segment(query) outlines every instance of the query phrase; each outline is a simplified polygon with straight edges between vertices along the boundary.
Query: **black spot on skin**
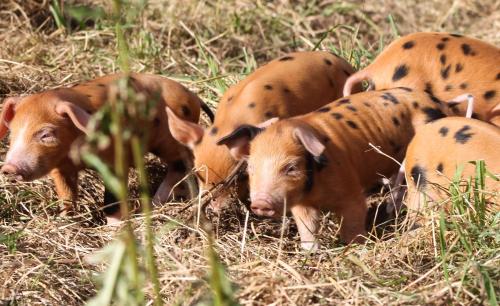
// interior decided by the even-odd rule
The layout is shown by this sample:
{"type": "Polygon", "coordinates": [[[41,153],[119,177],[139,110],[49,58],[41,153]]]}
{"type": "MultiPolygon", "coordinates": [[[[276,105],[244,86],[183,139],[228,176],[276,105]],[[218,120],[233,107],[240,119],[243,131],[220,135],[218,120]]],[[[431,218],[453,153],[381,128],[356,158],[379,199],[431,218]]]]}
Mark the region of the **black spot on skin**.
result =
{"type": "Polygon", "coordinates": [[[187,169],[183,161],[179,160],[172,162],[172,170],[175,172],[182,172],[180,173],[186,172],[187,169]]]}
{"type": "Polygon", "coordinates": [[[353,112],[357,112],[357,110],[354,106],[350,105],[349,105],[345,107],[353,112]]]}
{"type": "Polygon", "coordinates": [[[232,101],[233,97],[234,96],[229,96],[227,99],[228,102],[232,101]]]}
{"type": "Polygon", "coordinates": [[[459,114],[460,112],[460,110],[456,104],[455,106],[451,107],[451,109],[455,115],[459,114]]]}
{"type": "Polygon", "coordinates": [[[104,84],[97,84],[97,86],[102,87],[106,87],[106,85],[104,84]]]}
{"type": "Polygon", "coordinates": [[[340,113],[339,113],[333,112],[335,113],[331,113],[332,117],[333,117],[337,120],[339,120],[343,118],[343,115],[340,113]]]}
{"type": "Polygon", "coordinates": [[[439,50],[443,50],[445,48],[446,44],[444,43],[438,43],[436,46],[437,49],[439,50]]]}
{"type": "Polygon", "coordinates": [[[426,123],[427,123],[446,117],[446,115],[439,109],[428,107],[426,107],[421,110],[426,114],[426,123]]]}
{"type": "Polygon", "coordinates": [[[453,86],[451,85],[446,85],[444,89],[445,91],[449,91],[453,89],[453,86]]]}
{"type": "Polygon", "coordinates": [[[439,135],[440,133],[442,137],[445,137],[448,133],[449,129],[446,127],[444,126],[439,129],[439,135]]]}
{"type": "Polygon", "coordinates": [[[424,168],[423,168],[417,164],[411,169],[411,176],[415,184],[418,184],[418,187],[421,188],[425,187],[426,181],[426,172],[424,168]]]}
{"type": "Polygon", "coordinates": [[[273,113],[274,112],[268,111],[264,113],[265,117],[270,118],[272,118],[274,116],[273,113]]]}
{"type": "Polygon", "coordinates": [[[455,72],[458,73],[462,71],[463,69],[463,65],[459,63],[457,63],[455,67],[455,72]]]}
{"type": "Polygon", "coordinates": [[[455,133],[454,137],[457,143],[464,144],[468,142],[471,137],[472,137],[473,133],[466,133],[472,128],[468,125],[465,125],[459,130],[455,133]]]}
{"type": "Polygon", "coordinates": [[[368,102],[363,102],[363,104],[367,107],[371,107],[371,104],[368,102]]]}
{"type": "Polygon", "coordinates": [[[188,106],[184,105],[181,108],[182,113],[184,117],[189,117],[191,115],[191,111],[188,106]]]}
{"type": "Polygon", "coordinates": [[[414,91],[410,88],[406,87],[397,87],[397,89],[399,89],[403,90],[407,92],[411,92],[414,91]]]}
{"type": "Polygon", "coordinates": [[[312,189],[314,185],[314,174],[315,170],[317,171],[321,171],[322,169],[328,165],[328,161],[325,155],[323,154],[319,156],[314,156],[308,152],[307,152],[305,157],[306,161],[306,179],[304,188],[305,192],[310,192],[312,189]]]}
{"type": "Polygon", "coordinates": [[[433,103],[435,103],[439,105],[441,105],[442,101],[440,100],[435,96],[431,94],[429,94],[429,97],[433,103]]]}
{"type": "Polygon", "coordinates": [[[397,98],[389,92],[384,92],[386,93],[382,94],[381,98],[383,98],[383,99],[391,102],[395,105],[399,104],[399,102],[397,98]]]}
{"type": "Polygon", "coordinates": [[[433,93],[432,84],[430,82],[426,82],[428,83],[425,83],[425,87],[424,91],[432,95],[433,93]]]}
{"type": "Polygon", "coordinates": [[[93,95],[87,94],[86,97],[91,98],[92,96],[93,95]]]}
{"type": "Polygon", "coordinates": [[[386,107],[390,106],[389,105],[389,103],[385,102],[382,104],[386,107]]]}
{"type": "Polygon", "coordinates": [[[461,83],[459,87],[461,88],[459,89],[465,89],[469,86],[468,85],[467,83],[461,83]]]}
{"type": "Polygon", "coordinates": [[[292,56],[285,56],[281,58],[280,57],[279,61],[290,61],[294,59],[292,56]]]}
{"type": "Polygon", "coordinates": [[[324,61],[327,65],[331,66],[332,64],[332,62],[328,59],[325,58],[324,61]]]}
{"type": "Polygon", "coordinates": [[[404,43],[402,47],[404,48],[402,49],[412,49],[410,48],[414,47],[415,43],[414,41],[409,41],[405,43],[404,43]]]}
{"type": "Polygon", "coordinates": [[[444,37],[440,40],[444,42],[445,42],[449,40],[449,38],[448,37],[444,37]]]}
{"type": "Polygon", "coordinates": [[[376,85],[372,80],[371,82],[372,90],[376,90],[376,85]]]}
{"type": "Polygon", "coordinates": [[[463,35],[457,34],[450,34],[450,36],[457,37],[458,38],[463,37],[463,35]]]}
{"type": "Polygon", "coordinates": [[[418,109],[419,107],[419,105],[417,101],[413,101],[415,102],[412,102],[412,105],[414,109],[418,109]]]}
{"type": "Polygon", "coordinates": [[[345,98],[340,100],[336,103],[340,106],[341,105],[350,103],[350,100],[347,98],[345,98]]]}
{"type": "Polygon", "coordinates": [[[212,135],[212,136],[217,134],[218,130],[218,128],[214,126],[210,131],[210,135],[212,135]]]}
{"type": "Polygon", "coordinates": [[[448,102],[448,106],[454,108],[452,107],[457,107],[458,104],[459,106],[460,102],[448,102]]]}
{"type": "Polygon", "coordinates": [[[477,113],[473,112],[473,115],[472,113],[471,118],[476,119],[480,119],[480,117],[477,113]]]}
{"type": "Polygon", "coordinates": [[[283,92],[288,93],[292,92],[287,88],[285,86],[283,89],[283,92]]]}
{"type": "Polygon", "coordinates": [[[488,90],[490,91],[486,91],[483,96],[485,98],[483,99],[489,100],[496,96],[496,91],[494,90],[488,90]]]}
{"type": "Polygon", "coordinates": [[[394,117],[392,117],[392,120],[395,126],[400,126],[400,122],[399,122],[398,118],[394,117]]]}
{"type": "Polygon", "coordinates": [[[451,66],[452,65],[448,65],[446,68],[442,68],[441,71],[441,76],[443,79],[447,79],[449,77],[449,73],[451,66]]]}
{"type": "Polygon", "coordinates": [[[496,80],[500,80],[500,74],[499,72],[496,76],[496,80]]]}
{"type": "Polygon", "coordinates": [[[439,163],[436,168],[437,171],[442,173],[442,172],[444,168],[443,163],[439,163]]]}
{"type": "Polygon", "coordinates": [[[466,44],[462,44],[461,46],[463,54],[467,56],[473,55],[473,51],[471,47],[469,46],[471,45],[466,44]]]}
{"type": "Polygon", "coordinates": [[[395,68],[394,73],[391,80],[395,82],[407,76],[409,68],[405,65],[403,64],[395,68]]]}
{"type": "Polygon", "coordinates": [[[345,70],[343,70],[343,72],[347,77],[351,75],[351,73],[345,70]]]}
{"type": "Polygon", "coordinates": [[[252,102],[248,104],[248,107],[251,108],[255,108],[256,104],[255,102],[252,102]]]}
{"type": "Polygon", "coordinates": [[[358,125],[354,122],[350,120],[349,120],[345,122],[349,125],[348,126],[354,129],[358,129],[358,125]]]}
{"type": "Polygon", "coordinates": [[[440,57],[440,61],[442,65],[445,65],[446,63],[446,55],[444,54],[443,53],[440,57]]]}
{"type": "Polygon", "coordinates": [[[272,90],[273,88],[271,85],[267,84],[263,87],[267,90],[272,90]]]}
{"type": "Polygon", "coordinates": [[[328,76],[328,81],[330,86],[333,87],[334,87],[334,83],[332,79],[328,76]]]}
{"type": "Polygon", "coordinates": [[[390,140],[389,143],[392,148],[393,152],[397,152],[400,151],[401,147],[402,146],[397,145],[394,141],[390,140]]]}
{"type": "Polygon", "coordinates": [[[323,107],[317,110],[317,112],[321,113],[325,113],[330,111],[330,107],[326,106],[327,107],[323,107]]]}

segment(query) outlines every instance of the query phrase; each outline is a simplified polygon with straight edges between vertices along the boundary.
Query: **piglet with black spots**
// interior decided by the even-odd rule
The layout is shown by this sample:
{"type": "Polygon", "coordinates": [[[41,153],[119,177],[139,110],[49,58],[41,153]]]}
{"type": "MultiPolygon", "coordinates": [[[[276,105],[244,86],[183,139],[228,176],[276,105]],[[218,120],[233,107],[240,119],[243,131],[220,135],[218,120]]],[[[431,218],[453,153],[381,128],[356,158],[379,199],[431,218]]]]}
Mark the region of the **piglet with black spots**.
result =
{"type": "Polygon", "coordinates": [[[451,112],[446,105],[423,91],[413,91],[406,88],[399,88],[390,90],[365,92],[339,99],[309,114],[282,120],[272,119],[257,126],[243,125],[217,142],[230,148],[235,157],[242,156],[248,160],[251,206],[252,211],[259,215],[277,218],[290,211],[297,223],[303,247],[308,250],[317,248],[315,234],[319,230],[320,211],[332,211],[341,219],[340,238],[345,243],[364,241],[367,233],[365,227],[367,208],[365,192],[375,185],[382,176],[390,177],[399,169],[397,163],[373,149],[372,145],[400,161],[404,158],[407,146],[417,129],[425,124],[446,116],[451,112]]]}
{"type": "Polygon", "coordinates": [[[424,90],[442,100],[451,102],[452,109],[456,115],[465,115],[466,105],[452,103],[454,98],[460,95],[468,93],[473,95],[475,99],[475,104],[473,117],[500,125],[500,49],[480,40],[455,34],[426,32],[411,34],[400,38],[391,43],[370,65],[349,77],[344,88],[344,95],[351,94],[353,86],[364,80],[369,81],[373,89],[387,89],[402,86],[418,90],[424,90]]]}
{"type": "MultiPolygon", "coordinates": [[[[407,205],[411,212],[421,212],[424,205],[428,202],[441,203],[450,197],[448,191],[459,166],[463,166],[462,178],[467,178],[475,175],[476,166],[469,162],[479,160],[483,160],[488,171],[500,180],[500,129],[496,127],[477,120],[458,117],[451,117],[438,120],[421,128],[416,134],[408,147],[406,159],[406,174],[408,186],[408,196],[407,205]]],[[[500,189],[500,183],[487,175],[485,183],[487,189],[485,193],[488,202],[495,203],[497,211],[499,209],[500,189]]]]}
{"type": "MultiPolygon", "coordinates": [[[[53,178],[59,199],[66,201],[62,213],[70,211],[78,196],[78,172],[86,167],[73,161],[69,155],[70,149],[76,140],[88,132],[88,124],[90,116],[109,102],[110,89],[119,79],[125,76],[122,74],[112,74],[70,87],[54,89],[22,97],[13,97],[5,99],[0,117],[0,141],[10,132],[10,145],[1,172],[18,180],[29,181],[37,179],[49,174],[53,178]]],[[[198,121],[201,107],[210,112],[200,99],[179,83],[157,75],[137,74],[130,74],[129,85],[139,94],[144,95],[147,100],[158,100],[150,121],[144,123],[143,130],[149,132],[145,151],[152,152],[171,166],[155,197],[156,203],[167,200],[173,186],[185,175],[186,168],[185,164],[191,164],[190,155],[186,148],[174,140],[169,131],[165,109],[166,105],[180,118],[193,123],[198,121]]],[[[110,146],[97,154],[112,166],[114,161],[114,153],[110,146]]],[[[108,212],[109,221],[114,221],[121,216],[115,209],[108,212]]],[[[113,199],[109,193],[105,193],[105,199],[113,199]]],[[[128,145],[124,152],[131,152],[128,145]]]]}
{"type": "MultiPolygon", "coordinates": [[[[347,78],[355,71],[347,61],[330,53],[321,51],[289,53],[266,64],[259,68],[244,79],[227,90],[220,100],[213,125],[206,129],[199,125],[177,118],[176,114],[169,113],[170,130],[175,139],[189,147],[193,152],[195,159],[195,165],[200,186],[203,191],[211,191],[228,177],[237,164],[227,148],[216,145],[216,140],[243,124],[255,125],[273,117],[285,118],[310,112],[342,96],[342,89],[347,78]]],[[[213,194],[212,208],[217,211],[223,209],[235,198],[246,201],[248,193],[247,182],[243,176],[236,183],[213,194]]],[[[356,92],[360,90],[359,86],[354,88],[356,92]]]]}

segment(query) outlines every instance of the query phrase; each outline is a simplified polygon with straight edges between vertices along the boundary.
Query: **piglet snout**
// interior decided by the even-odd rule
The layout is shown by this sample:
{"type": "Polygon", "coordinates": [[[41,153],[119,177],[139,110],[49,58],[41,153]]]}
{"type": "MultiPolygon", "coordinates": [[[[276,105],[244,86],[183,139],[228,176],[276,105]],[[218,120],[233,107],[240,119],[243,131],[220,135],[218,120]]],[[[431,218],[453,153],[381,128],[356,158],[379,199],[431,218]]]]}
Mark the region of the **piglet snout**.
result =
{"type": "Polygon", "coordinates": [[[256,214],[262,216],[271,217],[275,217],[276,215],[276,211],[273,204],[271,200],[265,197],[258,197],[260,198],[253,199],[250,206],[252,211],[256,214]]]}
{"type": "Polygon", "coordinates": [[[19,170],[19,168],[14,165],[10,164],[6,164],[0,169],[0,173],[8,176],[14,179],[21,181],[23,180],[23,177],[19,170]]]}

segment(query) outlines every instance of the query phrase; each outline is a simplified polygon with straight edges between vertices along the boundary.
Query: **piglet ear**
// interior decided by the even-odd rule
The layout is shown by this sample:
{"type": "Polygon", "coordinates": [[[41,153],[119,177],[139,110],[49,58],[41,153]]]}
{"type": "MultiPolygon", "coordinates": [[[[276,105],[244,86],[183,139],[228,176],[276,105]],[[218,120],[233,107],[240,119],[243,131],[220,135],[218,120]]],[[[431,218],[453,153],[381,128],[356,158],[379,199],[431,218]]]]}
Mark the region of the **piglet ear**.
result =
{"type": "Polygon", "coordinates": [[[319,158],[325,149],[325,147],[315,134],[311,129],[303,126],[299,126],[294,129],[294,136],[301,142],[308,152],[312,154],[315,157],[319,158]]]}
{"type": "Polygon", "coordinates": [[[239,160],[249,155],[250,141],[258,134],[264,129],[262,128],[250,125],[242,125],[237,128],[231,133],[221,138],[217,141],[217,145],[226,145],[229,149],[231,154],[235,159],[239,160]]]}
{"type": "Polygon", "coordinates": [[[204,129],[199,125],[189,121],[184,120],[179,117],[168,107],[166,107],[166,110],[168,118],[168,124],[170,132],[175,140],[192,149],[193,149],[195,145],[201,141],[204,135],[204,129]]]}
{"type": "Polygon", "coordinates": [[[5,98],[3,105],[2,111],[0,114],[0,141],[4,138],[7,133],[9,124],[12,120],[14,118],[16,105],[20,102],[22,98],[20,97],[10,97],[6,99],[5,98]]]}
{"type": "Polygon", "coordinates": [[[88,129],[87,126],[90,119],[91,115],[82,108],[72,103],[68,102],[58,102],[56,105],[55,110],[58,115],[64,116],[68,116],[77,128],[85,133],[88,133],[88,129]]]}

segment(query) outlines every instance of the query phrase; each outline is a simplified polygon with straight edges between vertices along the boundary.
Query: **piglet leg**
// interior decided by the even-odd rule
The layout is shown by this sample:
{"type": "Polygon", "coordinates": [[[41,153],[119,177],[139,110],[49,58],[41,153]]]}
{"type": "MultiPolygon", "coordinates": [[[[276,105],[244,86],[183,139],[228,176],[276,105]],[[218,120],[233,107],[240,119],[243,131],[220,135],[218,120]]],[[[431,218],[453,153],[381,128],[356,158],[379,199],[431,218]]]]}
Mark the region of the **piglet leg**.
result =
{"type": "Polygon", "coordinates": [[[53,169],[50,173],[50,175],[54,181],[55,186],[57,195],[58,195],[59,199],[63,201],[63,206],[61,210],[61,215],[65,215],[72,211],[77,201],[78,193],[78,171],[72,166],[67,165],[57,168],[53,169]]]}
{"type": "MultiPolygon", "coordinates": [[[[169,164],[167,173],[164,179],[160,185],[153,198],[153,205],[160,205],[164,203],[173,198],[173,190],[176,185],[183,179],[186,174],[187,168],[184,161],[178,160],[170,164],[169,164]]],[[[184,182],[177,186],[178,191],[177,194],[177,198],[189,198],[189,193],[184,182]]]]}
{"type": "Polygon", "coordinates": [[[301,241],[301,247],[308,251],[315,251],[319,248],[319,244],[315,237],[315,235],[319,228],[319,224],[321,215],[318,209],[308,206],[296,205],[291,208],[291,212],[296,222],[298,229],[301,241]]]}
{"type": "Polygon", "coordinates": [[[367,234],[365,226],[367,214],[367,206],[364,197],[361,195],[356,198],[347,199],[341,203],[336,203],[340,209],[337,209],[336,212],[342,220],[342,223],[340,229],[340,237],[343,242],[348,243],[363,243],[367,234]]]}

